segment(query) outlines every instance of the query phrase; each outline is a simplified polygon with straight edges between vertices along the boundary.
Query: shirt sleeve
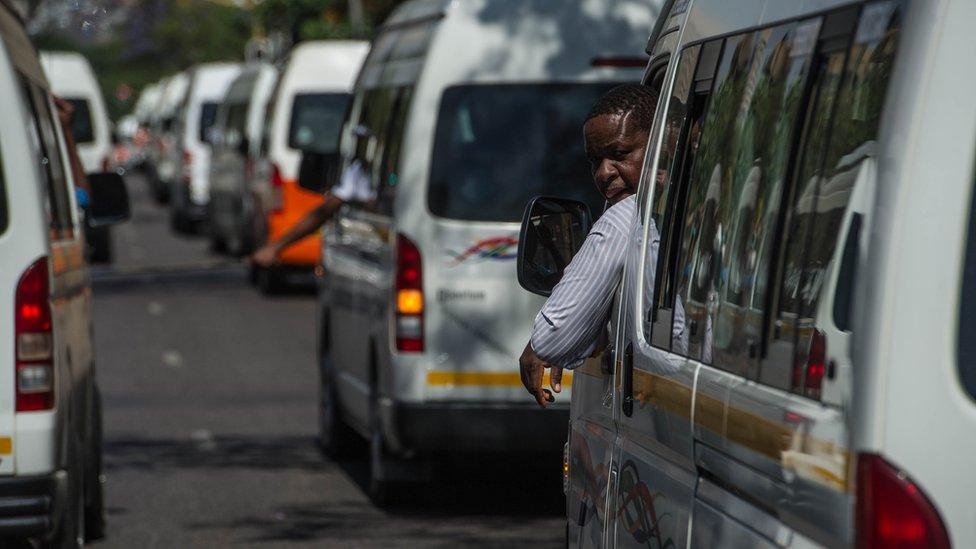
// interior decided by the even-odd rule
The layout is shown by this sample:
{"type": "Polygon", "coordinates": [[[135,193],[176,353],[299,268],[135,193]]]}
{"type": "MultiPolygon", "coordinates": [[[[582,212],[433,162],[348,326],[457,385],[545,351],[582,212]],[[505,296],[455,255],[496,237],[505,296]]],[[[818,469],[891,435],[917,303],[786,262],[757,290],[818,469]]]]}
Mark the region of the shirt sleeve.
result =
{"type": "Polygon", "coordinates": [[[539,358],[553,365],[571,369],[581,364],[593,351],[601,331],[606,326],[608,315],[621,275],[630,234],[629,227],[633,208],[626,208],[612,215],[608,210],[593,228],[543,307],[535,318],[531,343],[533,349],[539,358]]]}

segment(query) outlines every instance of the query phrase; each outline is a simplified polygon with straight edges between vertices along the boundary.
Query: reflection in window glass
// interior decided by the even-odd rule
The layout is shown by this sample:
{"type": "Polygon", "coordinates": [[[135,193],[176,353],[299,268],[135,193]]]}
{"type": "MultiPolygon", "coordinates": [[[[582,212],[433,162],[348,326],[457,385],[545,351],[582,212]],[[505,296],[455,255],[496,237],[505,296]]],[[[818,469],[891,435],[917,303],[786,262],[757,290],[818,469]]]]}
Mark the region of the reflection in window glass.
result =
{"type": "Polygon", "coordinates": [[[289,147],[300,150],[324,153],[333,153],[337,151],[341,128],[351,96],[343,93],[322,93],[320,94],[299,94],[295,96],[292,109],[288,143],[289,147]]]}
{"type": "MultiPolygon", "coordinates": [[[[862,160],[873,155],[881,113],[894,57],[898,31],[898,20],[893,3],[878,3],[864,9],[849,55],[838,95],[824,157],[816,180],[816,191],[811,202],[806,203],[809,221],[804,259],[800,270],[799,309],[795,365],[806,365],[811,342],[816,334],[824,334],[824,324],[830,320],[829,307],[820,315],[822,294],[828,279],[835,277],[841,249],[838,244],[848,225],[848,205],[862,160]]],[[[791,389],[816,398],[820,396],[819,382],[815,384],[806,383],[807,368],[795,367],[791,389]]],[[[832,348],[829,339],[825,342],[828,349],[832,348]]]]}
{"type": "Polygon", "coordinates": [[[66,98],[66,101],[72,104],[74,111],[71,127],[72,136],[77,144],[92,143],[95,139],[93,125],[89,104],[87,100],[79,98],[66,98]]]}
{"type": "Polygon", "coordinates": [[[583,148],[582,127],[586,114],[598,98],[612,87],[612,83],[584,84],[465,85],[449,88],[443,94],[438,119],[428,195],[430,211],[436,215],[449,218],[484,221],[518,222],[529,198],[539,194],[584,200],[594,213],[602,211],[604,201],[592,182],[589,168],[583,148]]]}
{"type": "Polygon", "coordinates": [[[752,61],[756,38],[754,33],[727,39],[714,83],[712,97],[689,185],[678,265],[677,299],[683,304],[685,326],[675,328],[675,350],[686,352],[689,357],[711,363],[711,349],[712,329],[708,308],[713,307],[717,294],[721,261],[722,228],[719,217],[719,207],[723,192],[723,177],[730,175],[737,148],[733,136],[741,133],[744,122],[742,97],[747,90],[752,94],[756,81],[752,61]]]}
{"type": "MultiPolygon", "coordinates": [[[[646,238],[650,240],[647,247],[649,256],[644,264],[644,302],[649,309],[644,318],[644,336],[650,340],[656,311],[665,325],[670,323],[670,300],[661,298],[662,293],[669,293],[661,289],[655,289],[656,280],[666,285],[670,279],[665,273],[664,267],[666,260],[659,259],[662,250],[666,253],[672,219],[668,213],[674,210],[667,206],[675,201],[673,195],[680,182],[680,159],[685,153],[678,148],[684,149],[688,138],[682,134],[687,132],[685,119],[688,113],[688,104],[700,50],[700,46],[693,46],[682,52],[672,89],[665,121],[665,133],[659,156],[658,170],[644,170],[641,188],[646,188],[653,183],[653,201],[651,205],[646,238]]],[[[671,341],[668,337],[654,340],[662,343],[671,341]]]]}

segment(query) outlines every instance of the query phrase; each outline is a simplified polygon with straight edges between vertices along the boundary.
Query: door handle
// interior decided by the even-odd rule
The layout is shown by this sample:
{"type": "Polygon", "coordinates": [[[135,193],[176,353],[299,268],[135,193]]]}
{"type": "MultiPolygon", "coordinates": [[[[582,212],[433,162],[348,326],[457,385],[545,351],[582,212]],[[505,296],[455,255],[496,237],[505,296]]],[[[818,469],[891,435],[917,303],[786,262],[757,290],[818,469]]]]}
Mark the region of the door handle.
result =
{"type": "Polygon", "coordinates": [[[633,343],[628,343],[623,356],[622,374],[622,391],[621,410],[626,417],[631,417],[633,412],[633,343]]]}

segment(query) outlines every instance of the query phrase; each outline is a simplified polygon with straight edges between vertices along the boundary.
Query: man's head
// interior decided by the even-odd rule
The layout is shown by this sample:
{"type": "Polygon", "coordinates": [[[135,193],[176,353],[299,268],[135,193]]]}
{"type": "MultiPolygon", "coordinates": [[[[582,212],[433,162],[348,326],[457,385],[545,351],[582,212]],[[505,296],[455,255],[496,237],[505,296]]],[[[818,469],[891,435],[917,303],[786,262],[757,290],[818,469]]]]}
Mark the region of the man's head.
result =
{"type": "Polygon", "coordinates": [[[591,172],[598,189],[612,205],[636,192],[638,186],[645,150],[655,111],[658,97],[656,92],[647,86],[629,84],[615,87],[604,95],[596,102],[588,115],[584,124],[585,150],[591,166],[591,172]]]}

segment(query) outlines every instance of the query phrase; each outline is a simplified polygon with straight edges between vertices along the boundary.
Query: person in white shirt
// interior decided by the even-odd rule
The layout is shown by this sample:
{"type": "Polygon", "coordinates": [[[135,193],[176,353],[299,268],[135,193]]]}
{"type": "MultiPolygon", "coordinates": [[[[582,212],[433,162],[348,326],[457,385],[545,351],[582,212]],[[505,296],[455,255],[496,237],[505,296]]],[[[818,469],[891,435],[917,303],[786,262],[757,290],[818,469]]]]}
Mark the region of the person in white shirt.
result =
{"type": "Polygon", "coordinates": [[[553,393],[560,393],[562,370],[576,367],[592,354],[606,325],[614,294],[621,278],[626,252],[636,215],[636,193],[658,97],[657,92],[646,86],[622,85],[610,90],[595,103],[584,124],[585,148],[594,182],[611,206],[594,225],[580,250],[566,269],[562,278],[536,317],[531,338],[520,358],[520,371],[523,384],[542,408],[555,400],[553,393]],[[545,369],[551,369],[550,390],[542,387],[545,369]]]}
{"type": "Polygon", "coordinates": [[[375,195],[366,166],[357,158],[344,170],[337,185],[326,193],[324,201],[307,214],[278,239],[263,246],[252,255],[250,261],[262,267],[268,267],[274,264],[285,249],[296,242],[313,233],[329,220],[342,205],[348,202],[369,202],[375,199],[375,195]]]}

